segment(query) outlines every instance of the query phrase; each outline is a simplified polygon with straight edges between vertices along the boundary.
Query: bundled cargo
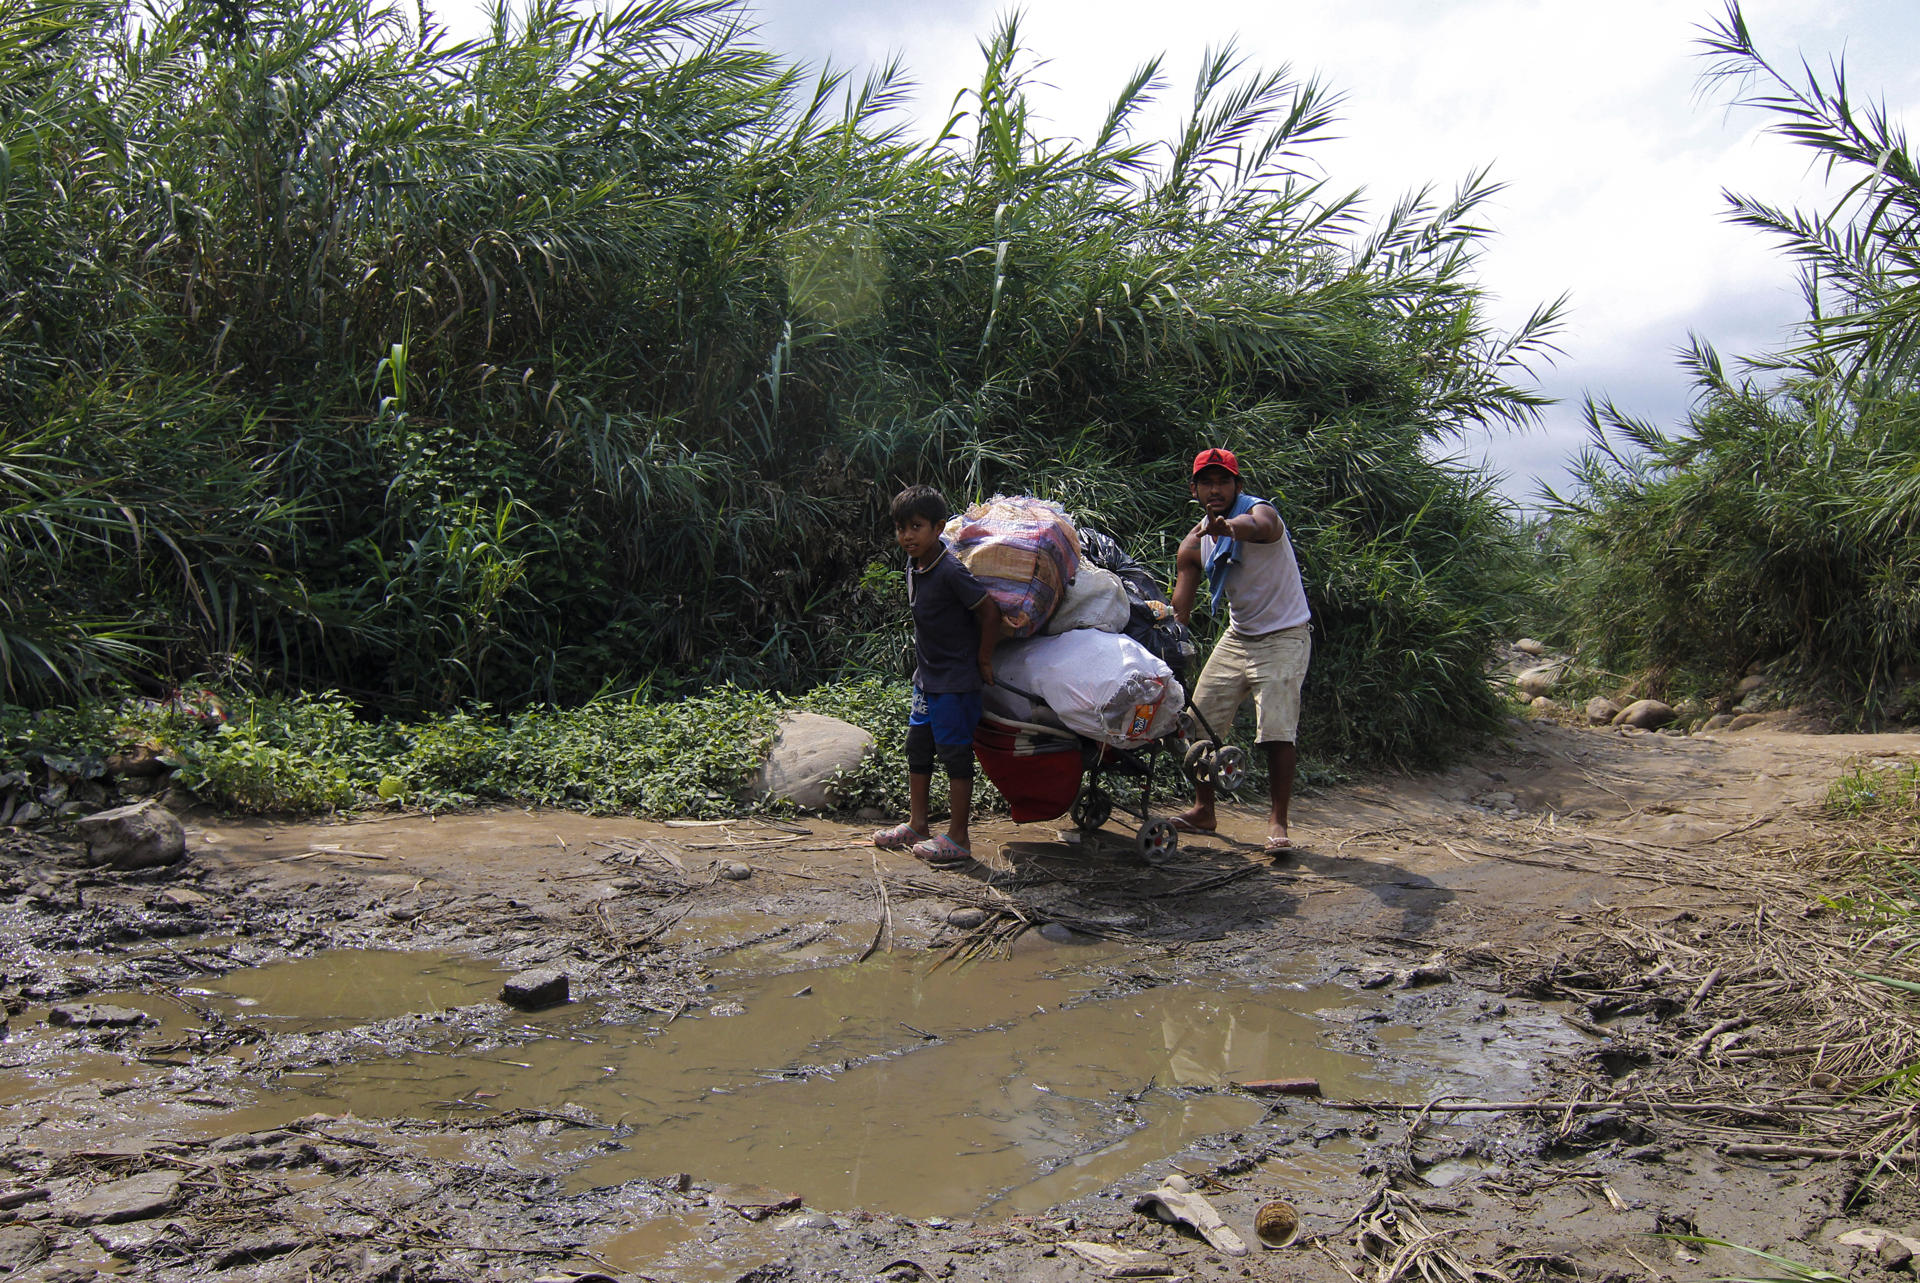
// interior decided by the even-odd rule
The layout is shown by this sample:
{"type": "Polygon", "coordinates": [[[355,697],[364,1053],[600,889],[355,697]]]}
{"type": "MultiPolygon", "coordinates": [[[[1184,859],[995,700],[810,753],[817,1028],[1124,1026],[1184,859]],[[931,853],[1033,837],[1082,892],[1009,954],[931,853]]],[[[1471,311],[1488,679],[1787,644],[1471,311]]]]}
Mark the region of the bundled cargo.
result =
{"type": "Polygon", "coordinates": [[[1115,540],[1099,531],[1084,526],[1079,529],[1084,566],[1097,567],[1115,576],[1123,587],[1129,612],[1117,629],[1137,641],[1169,665],[1178,681],[1186,682],[1199,653],[1189,628],[1178,620],[1157,579],[1146,568],[1129,556],[1115,540]]]}
{"type": "Polygon", "coordinates": [[[1041,631],[1049,636],[1080,628],[1090,628],[1114,633],[1125,632],[1130,619],[1130,602],[1127,589],[1119,577],[1095,564],[1083,556],[1079,571],[1064,593],[1061,601],[1041,631]]]}
{"type": "MultiPolygon", "coordinates": [[[[1186,695],[1167,664],[1128,636],[1091,629],[1077,629],[1066,633],[1005,644],[995,654],[996,687],[986,693],[993,702],[1012,694],[1044,704],[1065,727],[1078,734],[1119,749],[1138,748],[1175,731],[1186,695]]],[[[999,714],[1027,722],[1018,709],[1006,709],[999,714]]]]}
{"type": "Polygon", "coordinates": [[[950,519],[943,533],[948,544],[967,569],[987,588],[1001,610],[1006,637],[1027,638],[1042,630],[1080,568],[1080,545],[1072,522],[1057,505],[1029,496],[997,496],[950,519]]]}

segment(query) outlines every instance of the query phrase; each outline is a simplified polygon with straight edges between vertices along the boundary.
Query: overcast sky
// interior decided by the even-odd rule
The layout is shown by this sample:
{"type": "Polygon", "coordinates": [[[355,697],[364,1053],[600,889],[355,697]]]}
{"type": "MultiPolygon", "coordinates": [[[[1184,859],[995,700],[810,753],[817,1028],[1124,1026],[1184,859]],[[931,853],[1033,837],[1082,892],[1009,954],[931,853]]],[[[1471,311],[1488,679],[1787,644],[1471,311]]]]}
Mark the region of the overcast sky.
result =
{"type": "MultiPolygon", "coordinates": [[[[1807,151],[1763,135],[1765,116],[1728,107],[1725,90],[1701,89],[1698,27],[1724,13],[1721,3],[1679,0],[1183,0],[1033,0],[1021,7],[1026,46],[1045,63],[1032,107],[1057,135],[1085,135],[1140,63],[1164,53],[1167,87],[1142,133],[1166,137],[1207,47],[1235,38],[1251,65],[1316,77],[1345,96],[1339,137],[1311,153],[1336,188],[1365,187],[1370,208],[1384,213],[1403,192],[1432,183],[1444,194],[1482,165],[1508,188],[1487,213],[1496,232],[1480,271],[1501,323],[1515,325],[1540,303],[1568,293],[1571,306],[1556,362],[1539,370],[1539,386],[1560,401],[1536,431],[1476,438],[1466,448],[1505,477],[1502,489],[1519,502],[1564,479],[1563,466],[1583,445],[1582,396],[1609,397],[1629,412],[1667,425],[1682,418],[1691,393],[1672,356],[1694,331],[1731,356],[1774,347],[1802,310],[1793,266],[1759,235],[1726,223],[1724,188],[1787,204],[1818,199],[1807,151]]],[[[858,70],[897,52],[921,87],[914,111],[922,129],[938,128],[958,90],[978,81],[980,43],[1010,6],[991,0],[758,0],[762,42],[802,61],[858,70]]],[[[1920,5],[1910,0],[1748,0],[1743,9],[1759,47],[1780,67],[1844,56],[1855,98],[1883,97],[1899,115],[1920,96],[1920,5]]],[[[461,33],[477,0],[429,0],[430,8],[461,33]]]]}

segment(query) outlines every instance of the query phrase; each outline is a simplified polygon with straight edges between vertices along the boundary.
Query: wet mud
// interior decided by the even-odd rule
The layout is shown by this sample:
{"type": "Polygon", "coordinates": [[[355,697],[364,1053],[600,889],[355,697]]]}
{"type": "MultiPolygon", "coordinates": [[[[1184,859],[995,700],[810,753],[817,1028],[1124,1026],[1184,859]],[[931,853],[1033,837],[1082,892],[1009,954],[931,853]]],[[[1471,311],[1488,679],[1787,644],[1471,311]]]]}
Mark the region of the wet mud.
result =
{"type": "Polygon", "coordinates": [[[1121,821],[1093,836],[980,820],[974,866],[937,870],[865,844],[872,826],[819,818],[695,825],[521,811],[291,823],[189,815],[190,858],[166,870],[105,874],[47,835],[1,831],[0,1276],[25,1279],[152,1278],[1092,1279],[1148,1270],[1190,1278],[1685,1278],[1741,1268],[1741,1258],[1687,1237],[1721,1238],[1845,1271],[1861,1253],[1834,1241],[1843,1229],[1912,1219],[1900,1187],[1866,1186],[1861,1162],[1744,1155],[1731,1139],[1637,1104],[1686,1047],[1783,1091],[1776,1061],[1741,1060],[1685,968],[1615,944],[1627,925],[1687,923],[1687,949],[1710,961],[1719,926],[1751,915],[1758,862],[1784,867],[1822,838],[1817,800],[1849,760],[1920,753],[1915,737],[1661,736],[1526,725],[1499,749],[1441,776],[1374,778],[1296,802],[1297,853],[1278,864],[1261,854],[1262,814],[1229,807],[1223,828],[1149,864],[1121,821]],[[1176,1174],[1226,1234],[1170,1220],[1143,1197],[1176,1174]],[[502,1000],[507,982],[534,970],[565,973],[567,1001],[527,1010],[502,1000]],[[1299,1226],[1285,1247],[1261,1245],[1255,1215],[1282,1201],[1299,1226]]]}

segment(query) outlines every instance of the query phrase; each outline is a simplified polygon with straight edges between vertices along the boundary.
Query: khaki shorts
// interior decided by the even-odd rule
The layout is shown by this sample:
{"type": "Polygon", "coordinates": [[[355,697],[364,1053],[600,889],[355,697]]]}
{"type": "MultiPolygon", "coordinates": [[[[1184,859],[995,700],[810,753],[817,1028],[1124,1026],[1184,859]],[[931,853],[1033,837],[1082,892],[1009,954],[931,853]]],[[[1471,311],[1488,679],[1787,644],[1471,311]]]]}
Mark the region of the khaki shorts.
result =
{"type": "Polygon", "coordinates": [[[1301,706],[1301,690],[1311,654],[1311,624],[1304,624],[1259,636],[1245,637],[1228,628],[1211,652],[1191,696],[1191,703],[1222,740],[1229,734],[1237,709],[1250,692],[1255,698],[1258,743],[1295,741],[1301,706]]]}

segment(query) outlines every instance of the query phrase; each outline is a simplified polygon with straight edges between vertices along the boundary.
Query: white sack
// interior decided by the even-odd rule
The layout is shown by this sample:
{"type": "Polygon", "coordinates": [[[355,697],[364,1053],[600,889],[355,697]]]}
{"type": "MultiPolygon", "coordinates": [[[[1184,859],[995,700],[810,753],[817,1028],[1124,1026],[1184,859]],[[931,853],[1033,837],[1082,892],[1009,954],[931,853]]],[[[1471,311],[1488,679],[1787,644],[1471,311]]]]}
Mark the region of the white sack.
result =
{"type": "Polygon", "coordinates": [[[996,680],[1040,698],[1067,727],[1082,735],[1119,748],[1136,748],[1175,730],[1186,695],[1165,663],[1127,636],[1083,627],[1063,634],[1002,643],[994,654],[996,680]]]}
{"type": "Polygon", "coordinates": [[[1113,633],[1124,632],[1130,616],[1129,598],[1120,577],[1083,559],[1077,574],[1042,631],[1045,635],[1056,635],[1078,628],[1090,628],[1113,633]]]}

